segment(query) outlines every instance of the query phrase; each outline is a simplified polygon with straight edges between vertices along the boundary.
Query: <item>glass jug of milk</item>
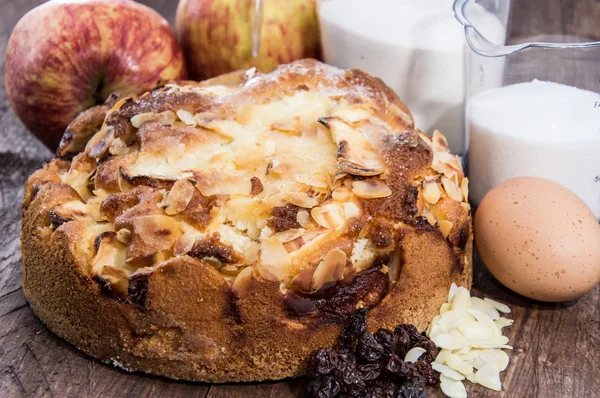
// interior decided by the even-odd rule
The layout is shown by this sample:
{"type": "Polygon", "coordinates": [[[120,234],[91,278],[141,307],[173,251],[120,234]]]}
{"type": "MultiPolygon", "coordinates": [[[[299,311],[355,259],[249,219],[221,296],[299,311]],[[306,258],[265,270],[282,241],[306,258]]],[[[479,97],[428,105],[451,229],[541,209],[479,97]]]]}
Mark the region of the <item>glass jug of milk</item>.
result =
{"type": "Polygon", "coordinates": [[[502,0],[456,0],[453,7],[457,20],[463,25],[465,37],[468,44],[466,56],[467,76],[465,117],[466,135],[468,146],[468,172],[471,200],[477,204],[492,187],[508,179],[520,176],[537,176],[553,180],[569,188],[585,201],[600,220],[600,26],[586,6],[594,7],[593,2],[583,1],[568,10],[557,0],[549,0],[543,10],[535,7],[539,3],[513,0],[509,9],[502,0]],[[483,8],[503,21],[507,34],[506,44],[487,35],[480,21],[473,17],[483,8]]]}
{"type": "MultiPolygon", "coordinates": [[[[438,128],[447,138],[452,152],[461,155],[465,153],[466,143],[464,136],[464,104],[466,80],[465,51],[466,46],[462,27],[455,19],[452,12],[453,0],[319,0],[318,7],[324,62],[347,69],[354,68],[360,69],[380,78],[397,93],[410,109],[415,121],[415,126],[429,134],[438,128]]],[[[498,42],[504,42],[507,14],[492,13],[480,6],[477,13],[471,17],[480,21],[486,34],[498,42]]],[[[482,86],[496,87],[501,81],[503,68],[499,66],[495,75],[490,69],[483,77],[482,86]]],[[[509,4],[509,0],[502,0],[503,4],[509,4]]]]}

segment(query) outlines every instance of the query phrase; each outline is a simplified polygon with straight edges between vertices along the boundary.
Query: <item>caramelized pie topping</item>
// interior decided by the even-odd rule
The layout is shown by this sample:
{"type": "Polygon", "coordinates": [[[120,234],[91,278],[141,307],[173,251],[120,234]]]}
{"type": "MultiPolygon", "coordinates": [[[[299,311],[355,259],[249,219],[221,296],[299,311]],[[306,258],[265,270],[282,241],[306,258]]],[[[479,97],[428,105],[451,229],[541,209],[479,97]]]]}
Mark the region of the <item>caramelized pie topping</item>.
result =
{"type": "MultiPolygon", "coordinates": [[[[469,219],[468,184],[457,157],[450,154],[444,137],[436,131],[432,138],[415,129],[409,112],[381,82],[359,71],[343,71],[308,59],[284,66],[271,73],[239,72],[199,83],[186,81],[167,83],[137,98],[123,98],[106,111],[104,122],[69,166],[56,171],[62,181],[78,194],[49,210],[52,229],[72,220],[81,220],[89,226],[86,240],[77,243],[88,253],[89,274],[121,295],[126,292],[132,274],[176,256],[190,256],[202,260],[230,281],[234,294],[243,295],[248,278],[259,277],[279,283],[282,289],[308,295],[354,277],[382,259],[392,257],[402,228],[415,228],[424,219],[440,231],[459,256],[461,239],[469,219]]],[[[397,278],[398,270],[388,273],[397,278]]]]}

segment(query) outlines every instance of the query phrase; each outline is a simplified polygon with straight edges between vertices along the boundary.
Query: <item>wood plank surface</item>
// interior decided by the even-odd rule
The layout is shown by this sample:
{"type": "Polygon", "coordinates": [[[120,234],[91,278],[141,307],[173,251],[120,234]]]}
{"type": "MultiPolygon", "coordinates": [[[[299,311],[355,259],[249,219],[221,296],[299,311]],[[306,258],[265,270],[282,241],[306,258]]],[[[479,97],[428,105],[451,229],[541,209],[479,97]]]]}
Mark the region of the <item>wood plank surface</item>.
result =
{"type": "MultiPolygon", "coordinates": [[[[27,177],[53,155],[29,134],[11,110],[2,84],[0,94],[0,397],[285,397],[303,396],[306,382],[302,379],[267,383],[217,385],[176,381],[137,373],[129,373],[89,358],[51,333],[32,313],[21,291],[21,257],[19,244],[22,186],[27,177]]],[[[580,300],[558,304],[548,304],[531,301],[508,291],[491,276],[476,257],[473,294],[493,297],[510,305],[516,324],[507,331],[514,348],[508,370],[501,375],[505,392],[498,393],[475,386],[469,387],[471,397],[600,397],[600,354],[600,285],[580,300]]],[[[4,56],[9,35],[15,24],[24,13],[39,4],[40,0],[3,0],[0,4],[0,71],[4,77],[4,56]]],[[[148,0],[144,1],[173,22],[176,0],[148,0]]],[[[577,2],[577,8],[597,10],[597,0],[577,2]]],[[[578,16],[569,14],[569,18],[577,22],[578,16]]],[[[438,390],[430,396],[443,396],[438,390]]]]}

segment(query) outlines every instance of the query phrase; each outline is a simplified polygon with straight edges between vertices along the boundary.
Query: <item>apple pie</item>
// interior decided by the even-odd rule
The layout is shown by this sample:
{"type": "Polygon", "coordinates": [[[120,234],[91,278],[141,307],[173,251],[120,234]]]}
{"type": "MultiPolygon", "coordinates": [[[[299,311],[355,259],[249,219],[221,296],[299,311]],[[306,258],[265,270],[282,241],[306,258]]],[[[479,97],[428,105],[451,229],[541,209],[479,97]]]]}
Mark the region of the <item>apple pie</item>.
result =
{"type": "Polygon", "coordinates": [[[471,286],[472,227],[466,180],[458,157],[449,152],[446,140],[437,130],[431,137],[416,129],[409,110],[383,82],[359,70],[341,70],[314,60],[301,60],[262,75],[253,69],[228,74],[203,82],[169,81],[138,97],[114,98],[106,104],[81,113],[69,126],[58,152],[60,156],[33,174],[25,185],[22,235],[24,292],[34,312],[52,331],[91,356],[120,367],[173,378],[211,382],[255,381],[303,375],[308,355],[316,348],[331,346],[350,313],[359,308],[368,308],[370,329],[410,322],[422,331],[446,299],[450,283],[471,286]]]}

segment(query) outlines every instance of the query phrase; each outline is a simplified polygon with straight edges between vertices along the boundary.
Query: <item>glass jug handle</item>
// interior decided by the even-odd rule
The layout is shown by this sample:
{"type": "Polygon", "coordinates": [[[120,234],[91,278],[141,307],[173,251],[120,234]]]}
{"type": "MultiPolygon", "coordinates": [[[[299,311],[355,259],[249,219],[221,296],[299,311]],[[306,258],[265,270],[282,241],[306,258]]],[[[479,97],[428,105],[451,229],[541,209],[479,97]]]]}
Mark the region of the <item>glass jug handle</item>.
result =
{"type": "Polygon", "coordinates": [[[455,17],[464,27],[466,41],[471,49],[479,55],[487,57],[502,57],[525,49],[534,47],[543,48],[585,48],[600,47],[600,41],[594,42],[570,43],[529,42],[513,45],[497,45],[491,42],[482,34],[476,28],[466,15],[465,10],[469,3],[477,3],[473,0],[455,0],[453,4],[453,13],[455,17]]]}

